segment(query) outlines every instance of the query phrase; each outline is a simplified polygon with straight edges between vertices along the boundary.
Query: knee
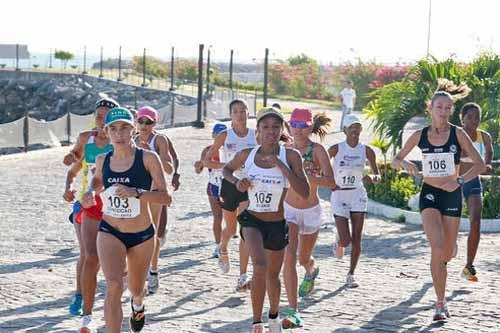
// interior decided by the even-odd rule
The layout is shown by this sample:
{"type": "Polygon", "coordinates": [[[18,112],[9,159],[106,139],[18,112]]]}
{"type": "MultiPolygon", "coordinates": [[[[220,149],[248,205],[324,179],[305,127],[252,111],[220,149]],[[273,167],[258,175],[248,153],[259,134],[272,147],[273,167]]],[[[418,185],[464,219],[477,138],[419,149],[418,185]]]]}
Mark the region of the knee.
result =
{"type": "Polygon", "coordinates": [[[297,258],[296,249],[293,249],[287,248],[285,254],[285,259],[284,259],[287,264],[287,266],[291,265],[295,265],[297,261],[297,258]]]}
{"type": "Polygon", "coordinates": [[[109,296],[113,298],[117,297],[121,297],[123,290],[123,279],[121,278],[113,278],[111,279],[107,279],[106,282],[106,291],[109,296]]]}
{"type": "Polygon", "coordinates": [[[230,236],[232,236],[236,234],[237,229],[236,224],[232,225],[233,224],[227,224],[225,230],[224,229],[225,233],[226,233],[230,236]]]}
{"type": "Polygon", "coordinates": [[[351,243],[349,238],[345,238],[343,239],[341,238],[339,242],[341,247],[348,247],[350,244],[351,243]]]}
{"type": "Polygon", "coordinates": [[[441,253],[441,257],[442,261],[449,262],[453,259],[453,254],[454,250],[453,248],[451,249],[447,249],[442,251],[441,253]]]}
{"type": "Polygon", "coordinates": [[[253,272],[254,276],[261,277],[262,277],[266,276],[267,266],[267,262],[264,260],[256,260],[258,261],[253,261],[253,272]]]}
{"type": "Polygon", "coordinates": [[[443,256],[443,251],[441,247],[437,246],[431,246],[431,257],[441,259],[443,256]]]}
{"type": "Polygon", "coordinates": [[[356,250],[360,250],[361,248],[361,238],[353,238],[352,241],[352,248],[356,250]]]}
{"type": "Polygon", "coordinates": [[[99,264],[99,260],[97,254],[86,254],[85,257],[85,266],[90,267],[97,267],[99,264]]]}

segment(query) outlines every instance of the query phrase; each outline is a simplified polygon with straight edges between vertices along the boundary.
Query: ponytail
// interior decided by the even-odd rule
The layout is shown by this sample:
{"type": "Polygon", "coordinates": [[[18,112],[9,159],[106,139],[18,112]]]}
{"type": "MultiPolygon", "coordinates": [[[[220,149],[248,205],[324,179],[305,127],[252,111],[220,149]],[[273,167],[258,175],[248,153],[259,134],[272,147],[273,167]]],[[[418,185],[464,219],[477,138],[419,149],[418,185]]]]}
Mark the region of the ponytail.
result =
{"type": "Polygon", "coordinates": [[[313,124],[312,133],[318,135],[322,142],[328,133],[328,128],[331,126],[332,120],[331,118],[327,116],[325,112],[321,112],[314,115],[313,120],[313,124]]]}
{"type": "Polygon", "coordinates": [[[461,82],[458,86],[450,80],[443,78],[438,78],[438,84],[436,90],[431,99],[431,107],[435,100],[440,97],[446,97],[450,99],[454,103],[465,98],[470,94],[471,90],[466,83],[461,82]]]}

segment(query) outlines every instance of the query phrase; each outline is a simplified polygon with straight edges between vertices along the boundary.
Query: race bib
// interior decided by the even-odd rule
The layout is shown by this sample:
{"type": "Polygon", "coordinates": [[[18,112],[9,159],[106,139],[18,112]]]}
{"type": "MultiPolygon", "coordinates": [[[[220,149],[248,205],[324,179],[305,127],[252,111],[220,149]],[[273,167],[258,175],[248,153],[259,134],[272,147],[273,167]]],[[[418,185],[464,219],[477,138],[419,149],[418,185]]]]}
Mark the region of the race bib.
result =
{"type": "Polygon", "coordinates": [[[451,176],[456,174],[454,159],[454,153],[429,153],[425,154],[422,154],[422,161],[423,177],[444,177],[451,176]]]}
{"type": "Polygon", "coordinates": [[[276,212],[279,210],[279,206],[280,200],[283,192],[283,188],[282,180],[280,183],[276,183],[274,179],[259,179],[257,178],[252,180],[252,187],[248,190],[249,200],[250,202],[248,210],[256,212],[276,212]]]}
{"type": "Polygon", "coordinates": [[[362,182],[363,174],[361,170],[344,168],[342,168],[337,170],[335,179],[336,185],[342,188],[357,188],[361,186],[362,182]]]}
{"type": "Polygon", "coordinates": [[[125,198],[121,198],[115,194],[116,186],[111,186],[102,193],[100,195],[103,202],[103,213],[112,217],[119,218],[134,218],[140,215],[140,200],[133,197],[125,198]]]}
{"type": "Polygon", "coordinates": [[[223,176],[222,171],[222,169],[211,169],[211,171],[209,173],[209,183],[219,187],[221,186],[223,176]]]}

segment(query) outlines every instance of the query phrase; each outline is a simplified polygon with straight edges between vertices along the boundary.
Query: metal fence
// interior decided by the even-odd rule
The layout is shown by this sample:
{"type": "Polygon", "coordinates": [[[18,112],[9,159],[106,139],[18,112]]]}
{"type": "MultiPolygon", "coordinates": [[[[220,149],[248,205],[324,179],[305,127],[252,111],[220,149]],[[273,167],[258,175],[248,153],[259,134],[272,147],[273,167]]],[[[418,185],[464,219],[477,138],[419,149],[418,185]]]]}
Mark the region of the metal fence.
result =
{"type": "MultiPolygon", "coordinates": [[[[0,117],[0,121],[8,121],[0,125],[0,154],[6,150],[21,149],[25,150],[34,145],[53,146],[73,142],[79,132],[90,128],[92,107],[78,104],[84,98],[93,103],[99,96],[106,95],[116,99],[121,104],[136,108],[146,105],[154,106],[160,114],[159,126],[163,128],[187,125],[203,126],[204,121],[230,119],[228,104],[233,98],[246,99],[251,116],[255,116],[258,103],[258,92],[215,86],[210,80],[212,71],[210,63],[210,52],[214,57],[214,47],[198,46],[198,60],[190,55],[183,58],[172,48],[167,56],[151,55],[144,49],[127,50],[121,47],[113,52],[100,48],[98,57],[88,55],[95,54],[95,50],[84,48],[81,52],[76,51],[73,59],[65,61],[55,59],[55,49],[51,49],[48,56],[34,54],[27,60],[20,59],[10,60],[0,59],[0,97],[3,93],[2,87],[18,84],[19,90],[26,89],[26,84],[31,82],[30,91],[38,89],[35,82],[61,82],[62,87],[56,91],[69,89],[65,83],[79,91],[74,94],[56,97],[53,102],[53,112],[49,118],[40,117],[40,111],[28,101],[24,109],[9,113],[17,115],[7,119],[0,117]],[[178,74],[177,66],[192,66],[183,73],[178,74]],[[148,61],[155,62],[155,66],[148,66],[148,61]],[[193,68],[195,62],[199,63],[197,68],[193,68]],[[10,84],[2,84],[6,79],[10,84]]],[[[227,76],[231,88],[233,84],[233,53],[231,49],[230,72],[227,76]]],[[[0,114],[6,112],[10,105],[0,105],[0,114]]]]}

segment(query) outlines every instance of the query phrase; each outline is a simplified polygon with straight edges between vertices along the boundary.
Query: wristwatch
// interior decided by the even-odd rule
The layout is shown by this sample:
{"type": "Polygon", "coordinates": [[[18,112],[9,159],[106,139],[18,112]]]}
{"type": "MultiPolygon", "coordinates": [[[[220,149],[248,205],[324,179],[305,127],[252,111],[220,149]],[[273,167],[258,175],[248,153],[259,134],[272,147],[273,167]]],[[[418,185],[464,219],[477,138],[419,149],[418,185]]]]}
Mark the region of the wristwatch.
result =
{"type": "Polygon", "coordinates": [[[136,191],[136,195],[135,198],[139,199],[143,194],[145,191],[144,189],[140,188],[136,188],[135,191],[136,191]]]}
{"type": "Polygon", "coordinates": [[[465,182],[464,179],[464,177],[463,176],[459,176],[458,178],[457,176],[457,183],[461,186],[463,186],[465,182]]]}

